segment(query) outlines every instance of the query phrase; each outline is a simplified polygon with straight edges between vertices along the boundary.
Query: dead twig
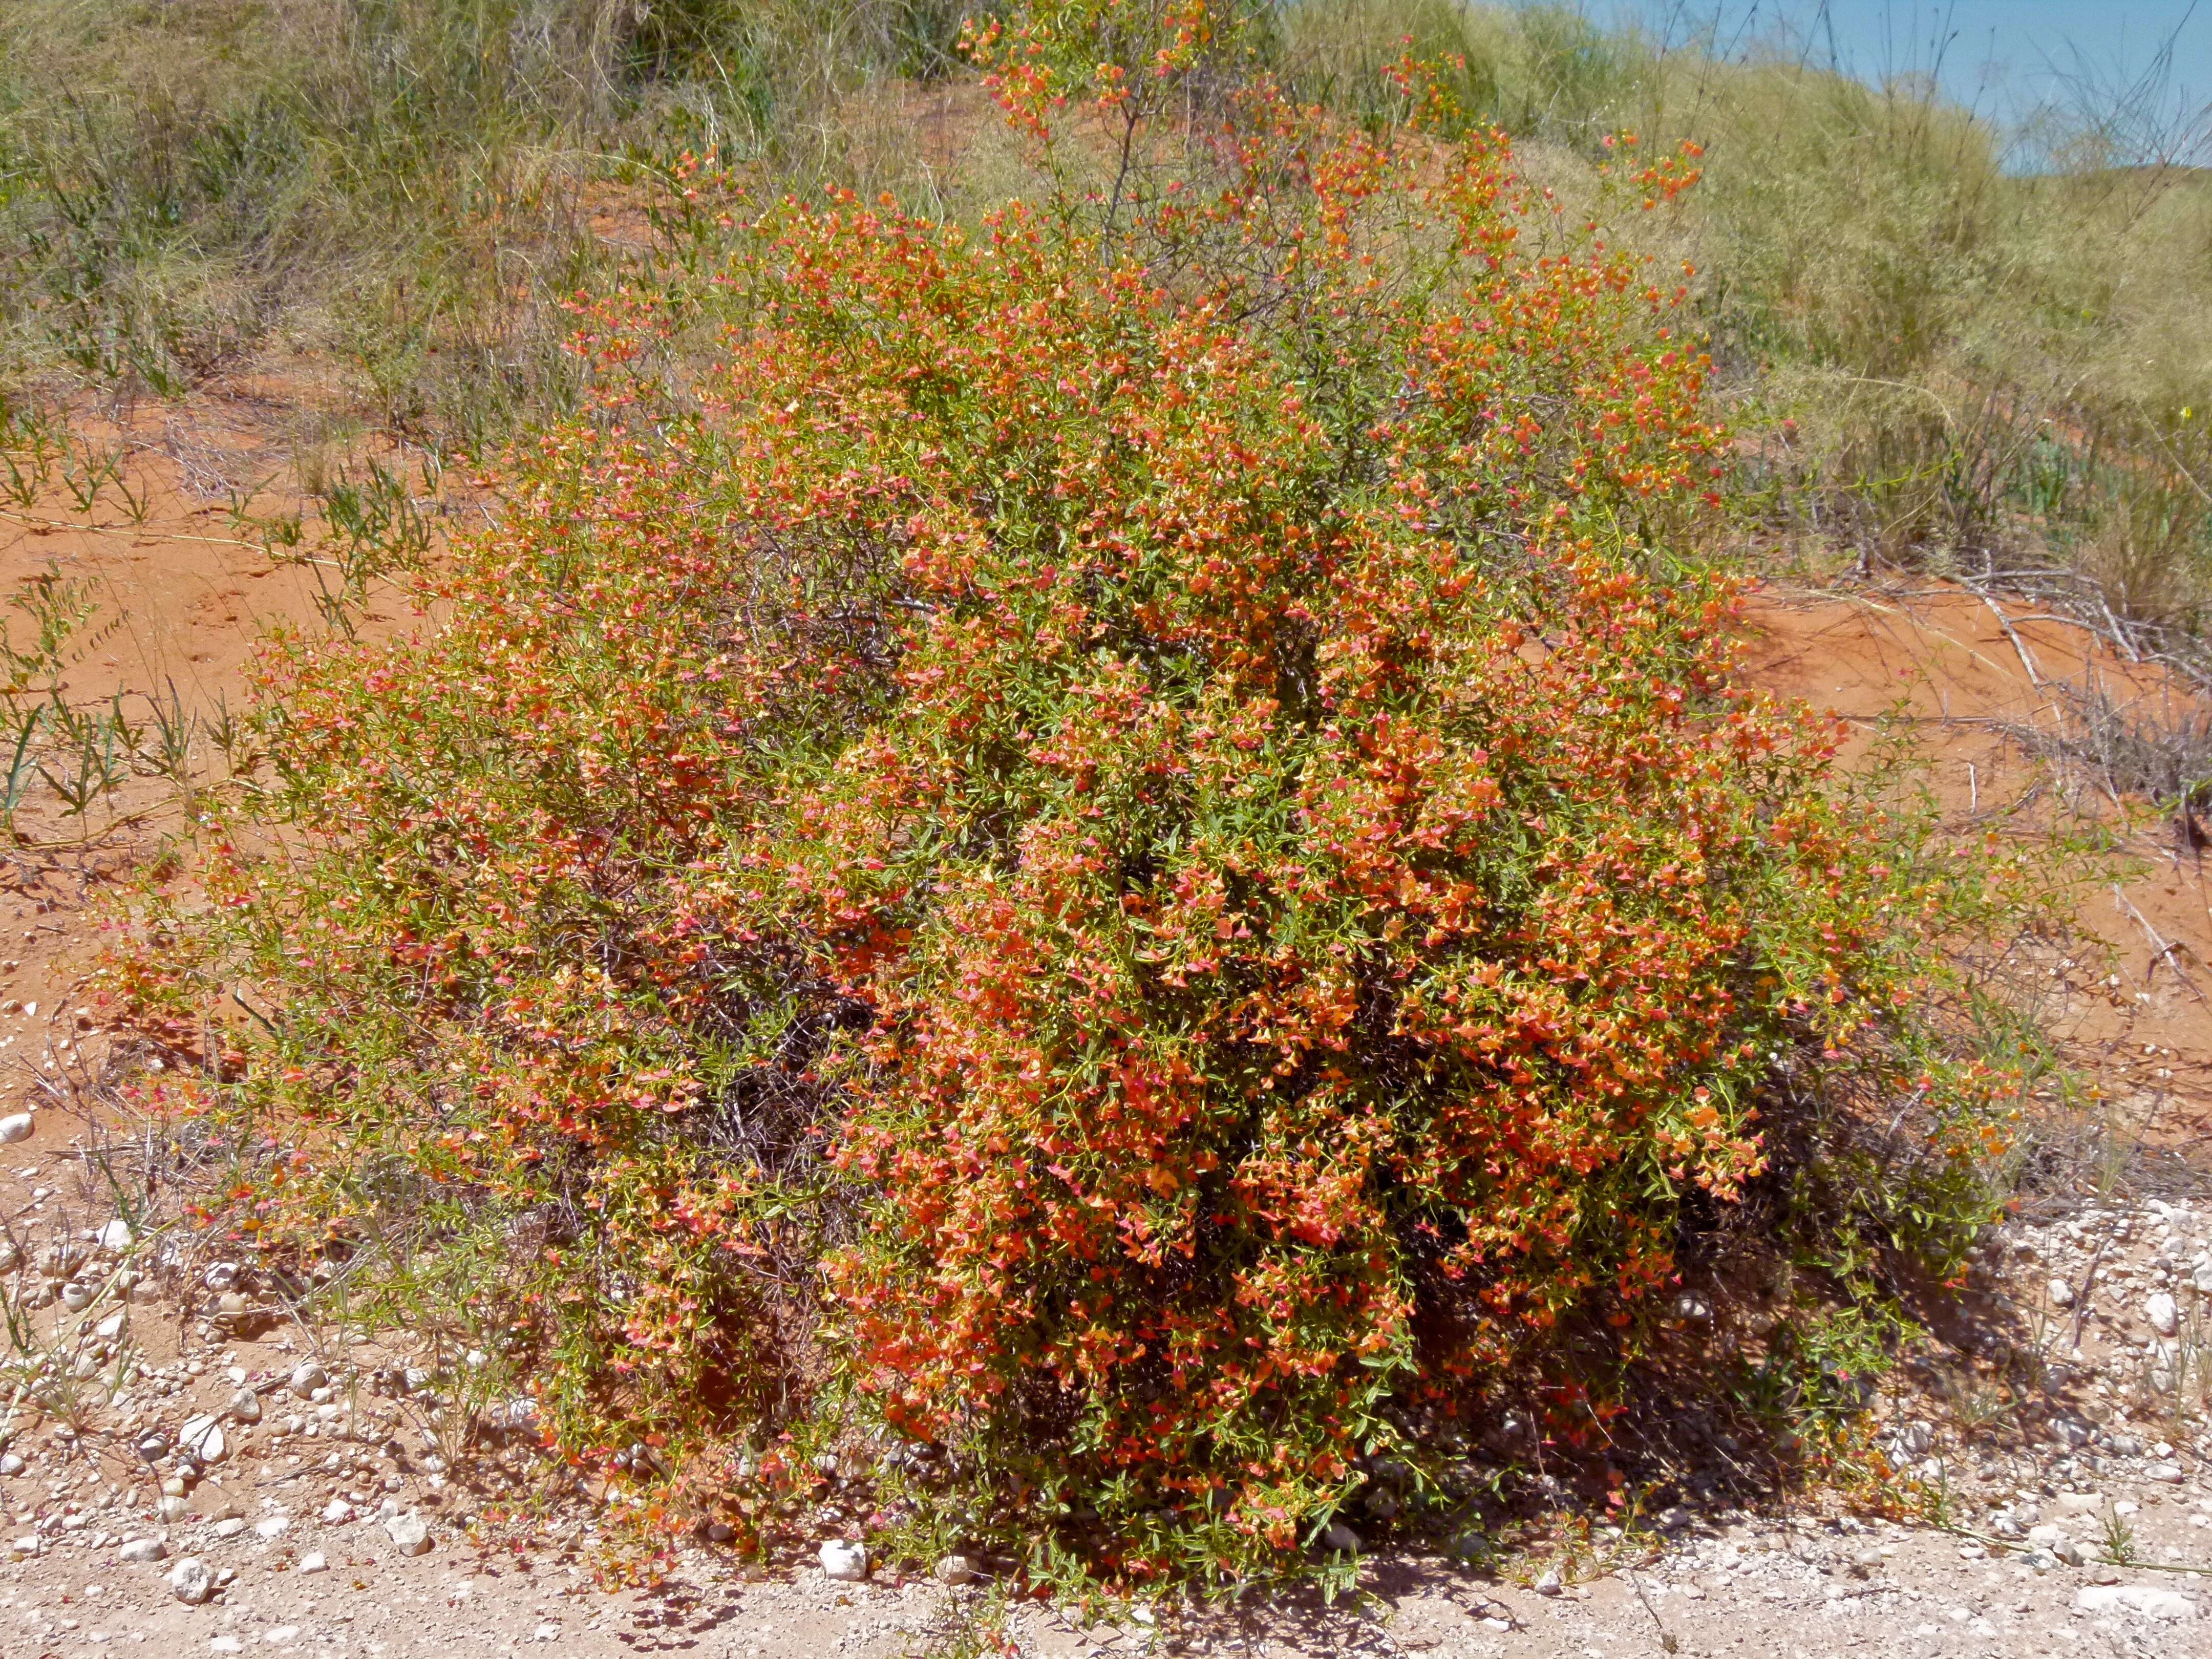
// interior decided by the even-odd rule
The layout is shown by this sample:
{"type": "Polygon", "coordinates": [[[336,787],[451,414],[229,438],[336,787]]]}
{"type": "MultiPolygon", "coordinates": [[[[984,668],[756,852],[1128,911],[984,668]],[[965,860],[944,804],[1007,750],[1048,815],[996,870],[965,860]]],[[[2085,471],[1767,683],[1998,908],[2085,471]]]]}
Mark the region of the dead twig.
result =
{"type": "Polygon", "coordinates": [[[2208,1000],[2202,990],[2197,988],[2179,961],[2175,946],[2164,940],[2139,910],[2127,898],[2118,884],[2113,883],[2112,890],[2118,907],[2134,919],[2142,930],[2153,948],[2154,960],[2150,973],[2147,973],[2145,983],[2148,983],[2158,960],[2165,960],[2176,975],[2201,1004],[2208,1000]]]}

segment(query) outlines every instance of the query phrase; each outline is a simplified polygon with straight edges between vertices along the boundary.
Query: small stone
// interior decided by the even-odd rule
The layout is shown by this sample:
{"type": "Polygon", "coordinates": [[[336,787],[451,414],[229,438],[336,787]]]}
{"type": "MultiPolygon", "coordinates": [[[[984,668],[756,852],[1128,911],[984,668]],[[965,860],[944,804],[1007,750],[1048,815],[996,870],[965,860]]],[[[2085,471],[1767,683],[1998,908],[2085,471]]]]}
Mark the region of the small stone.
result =
{"type": "Polygon", "coordinates": [[[2194,1599],[2179,1592],[2145,1586],[2087,1586],[2077,1592],[2075,1605],[2084,1612],[2098,1613],[2125,1608],[2162,1621],[2178,1621],[2194,1619],[2198,1612],[2194,1599]]]}
{"type": "Polygon", "coordinates": [[[1564,1587],[1560,1573],[1555,1568],[1547,1570],[1535,1582],[1532,1587],[1535,1593],[1546,1596],[1559,1596],[1563,1592],[1564,1587]]]}
{"type": "Polygon", "coordinates": [[[2143,1473],[2146,1480],[2154,1482],[2175,1485],[2182,1484],[2185,1474],[2178,1464],[2171,1462],[2154,1462],[2146,1467],[2143,1473]]]}
{"type": "Polygon", "coordinates": [[[859,1582],[866,1579],[869,1571],[868,1554],[865,1545],[835,1539],[823,1541],[819,1549],[820,1565],[826,1577],[841,1582],[859,1582]]]}
{"type": "Polygon", "coordinates": [[[954,1553],[941,1557],[933,1567],[933,1576],[940,1583],[951,1586],[963,1585],[973,1582],[977,1576],[976,1567],[972,1559],[963,1554],[954,1553]]]}
{"type": "Polygon", "coordinates": [[[321,1552],[311,1552],[301,1558],[295,1571],[304,1574],[319,1573],[327,1571],[328,1565],[326,1558],[321,1552]]]}
{"type": "Polygon", "coordinates": [[[251,1388],[240,1388],[234,1394],[230,1403],[230,1413],[234,1421],[247,1425],[258,1423],[262,1417],[263,1410],[258,1395],[251,1388]]]}
{"type": "Polygon", "coordinates": [[[118,1310],[99,1322],[94,1329],[95,1337],[104,1340],[113,1340],[122,1334],[127,1316],[124,1311],[118,1310]]]}
{"type": "Polygon", "coordinates": [[[331,1525],[343,1525],[353,1521],[356,1513],[354,1506],[343,1498],[333,1498],[321,1512],[320,1518],[324,1523],[331,1525]]]}
{"type": "Polygon", "coordinates": [[[218,1297],[215,1315],[217,1322],[228,1328],[235,1328],[250,1320],[255,1310],[253,1298],[246,1292],[234,1290],[223,1293],[218,1297]]]}
{"type": "Polygon", "coordinates": [[[1881,1570],[1885,1561],[1879,1548],[1869,1547],[1858,1551],[1853,1557],[1851,1569],[1856,1576],[1867,1577],[1881,1570]]]}
{"type": "Polygon", "coordinates": [[[327,1374],[319,1364],[311,1360],[302,1363],[294,1370],[289,1380],[289,1389],[295,1396],[302,1399],[310,1399],[316,1390],[325,1386],[328,1382],[327,1374]]]}
{"type": "Polygon", "coordinates": [[[73,1280],[63,1285],[60,1292],[60,1299],[65,1310],[70,1312],[80,1311],[94,1300],[95,1293],[92,1288],[80,1282],[73,1280]]]}
{"type": "Polygon", "coordinates": [[[179,1432],[177,1448],[203,1465],[220,1463],[227,1455],[228,1444],[218,1419],[212,1415],[204,1414],[187,1419],[179,1432]]]}
{"type": "Polygon", "coordinates": [[[189,1605],[203,1605],[214,1595],[216,1588],[215,1574],[198,1558],[188,1557],[179,1560],[167,1578],[176,1599],[189,1605]]]}
{"type": "Polygon", "coordinates": [[[2048,1299],[2054,1307],[2063,1309],[2072,1307],[2075,1298],[2075,1293],[2070,1283],[2066,1279],[2054,1277],[2049,1281],[2046,1290],[2048,1299]]]}
{"type": "Polygon", "coordinates": [[[20,1559],[34,1557],[42,1553],[43,1546],[41,1539],[34,1534],[18,1537],[9,1545],[9,1553],[14,1559],[20,1559]]]}
{"type": "Polygon", "coordinates": [[[2179,1311],[2175,1298],[2166,1292],[2159,1291],[2147,1298],[2144,1308],[2145,1317],[2154,1331],[2161,1337],[2172,1338],[2179,1332],[2179,1311]]]}
{"type": "Polygon", "coordinates": [[[27,1139],[33,1133],[34,1121],[29,1113],[15,1113],[0,1118],[0,1144],[14,1144],[27,1139]]]}
{"type": "Polygon", "coordinates": [[[255,1524],[254,1530],[261,1539],[273,1540],[289,1529],[290,1523],[289,1517],[277,1515],[266,1517],[255,1524]]]}
{"type": "Polygon", "coordinates": [[[21,1474],[27,1466],[24,1458],[11,1451],[0,1455],[0,1477],[10,1477],[21,1474]]]}
{"type": "Polygon", "coordinates": [[[225,1540],[237,1536],[246,1530],[246,1524],[243,1518],[233,1516],[218,1521],[213,1527],[213,1532],[217,1538],[225,1540]]]}
{"type": "Polygon", "coordinates": [[[166,1522],[173,1524],[182,1520],[188,1512],[188,1500],[183,1496],[165,1494],[155,1502],[155,1511],[158,1518],[166,1522]]]}
{"type": "Polygon", "coordinates": [[[100,1249],[112,1254],[120,1254],[130,1249],[134,1241],[133,1231],[120,1218],[110,1221],[100,1229],[95,1237],[95,1242],[100,1249]]]}
{"type": "Polygon", "coordinates": [[[1357,1532],[1342,1522],[1332,1522],[1322,1534],[1322,1541],[1325,1548],[1332,1552],[1342,1553],[1358,1553],[1363,1543],[1357,1532]]]}
{"type": "Polygon", "coordinates": [[[157,1562],[167,1558],[168,1552],[165,1543],[161,1539],[148,1537],[126,1540],[118,1551],[118,1559],[127,1563],[140,1564],[157,1562]]]}
{"type": "Polygon", "coordinates": [[[386,1533],[395,1548],[403,1555],[416,1556],[427,1553],[432,1546],[427,1523],[418,1516],[410,1514],[392,1516],[385,1523],[386,1533]]]}

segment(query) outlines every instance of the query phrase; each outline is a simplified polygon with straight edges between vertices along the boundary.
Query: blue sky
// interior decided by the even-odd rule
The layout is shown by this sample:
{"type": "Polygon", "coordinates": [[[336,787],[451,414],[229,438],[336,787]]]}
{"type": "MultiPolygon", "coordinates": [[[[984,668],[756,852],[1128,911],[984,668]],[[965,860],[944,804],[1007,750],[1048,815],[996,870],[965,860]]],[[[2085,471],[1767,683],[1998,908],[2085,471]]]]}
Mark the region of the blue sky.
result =
{"type": "Polygon", "coordinates": [[[2212,0],[1583,0],[1583,9],[1598,22],[1635,21],[1655,39],[1680,41],[1709,27],[1729,56],[1787,40],[1825,65],[1832,47],[1838,68],[1877,83],[1890,74],[1935,71],[1952,97],[2002,123],[2014,120],[2039,104],[2063,106],[2083,94],[2108,108],[2119,93],[2156,79],[2162,125],[2190,120],[2212,103],[2212,0]],[[2170,43],[2170,69],[2159,78],[2157,59],[2170,43]]]}

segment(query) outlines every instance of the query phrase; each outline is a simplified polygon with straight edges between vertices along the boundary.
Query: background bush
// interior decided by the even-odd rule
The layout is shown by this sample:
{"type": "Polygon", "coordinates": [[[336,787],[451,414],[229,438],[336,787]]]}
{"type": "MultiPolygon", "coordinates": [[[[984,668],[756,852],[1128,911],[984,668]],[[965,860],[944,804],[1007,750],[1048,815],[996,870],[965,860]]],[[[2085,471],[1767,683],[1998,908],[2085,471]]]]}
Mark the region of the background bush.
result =
{"type": "MultiPolygon", "coordinates": [[[[0,382],[16,403],[117,394],[175,398],[246,371],[277,374],[301,403],[289,437],[308,457],[371,426],[443,450],[478,447],[570,404],[578,385],[561,349],[567,296],[621,282],[649,238],[638,210],[668,160],[687,147],[742,161],[762,198],[842,184],[871,198],[885,186],[973,230],[993,203],[1033,185],[1005,146],[977,140],[978,100],[946,97],[923,144],[918,90],[968,86],[952,47],[964,9],[941,0],[823,0],[812,4],[610,0],[201,0],[163,6],[22,0],[0,27],[0,382]]],[[[2212,208],[2185,133],[2153,131],[2124,97],[2044,112],[2029,133],[2001,132],[1909,76],[1877,88],[1807,66],[1802,52],[1659,47],[1558,5],[1460,5],[1449,0],[1286,0],[1240,8],[1238,75],[1264,67],[1297,100],[1386,126],[1401,107],[1387,69],[1401,53],[1449,58],[1454,98],[1521,140],[1523,161],[1569,202],[1588,195],[1602,135],[1625,127],[1662,151],[1689,137],[1706,149],[1706,187],[1642,245],[1694,266],[1691,295],[1718,365],[1717,392],[1743,440],[1744,529],[1810,568],[1887,562],[2065,590],[2087,615],[2133,619],[2135,643],[2197,659],[2212,475],[2207,245],[2212,208]]]]}

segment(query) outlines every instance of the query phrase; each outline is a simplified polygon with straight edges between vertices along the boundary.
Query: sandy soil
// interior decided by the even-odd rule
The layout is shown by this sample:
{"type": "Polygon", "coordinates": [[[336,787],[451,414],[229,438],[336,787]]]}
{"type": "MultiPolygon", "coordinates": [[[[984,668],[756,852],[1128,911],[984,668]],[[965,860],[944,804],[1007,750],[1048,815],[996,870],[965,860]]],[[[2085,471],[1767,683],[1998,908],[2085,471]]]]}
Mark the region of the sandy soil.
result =
{"type": "MultiPolygon", "coordinates": [[[[2212,1216],[2189,1195],[2212,1106],[2212,890],[2174,824],[2101,797],[2088,773],[2036,763],[2033,732],[2058,730],[2071,685],[2148,707],[2179,694],[2078,628],[1947,590],[1848,595],[1768,589],[1752,599],[1751,669],[1760,684],[1837,710],[1866,744],[1887,716],[1918,747],[1946,812],[2034,836],[2064,821],[2121,835],[2137,856],[2082,890],[2079,933],[2027,962],[2051,1026],[2100,1083],[2114,1121],[2166,1158],[2164,1196],[2109,1204],[2061,1194],[2024,1215],[1984,1252],[1979,1295],[2047,1385],[2023,1407],[1986,1417],[1966,1407],[1992,1363],[1966,1333],[1945,1375],[1968,1386],[1885,1401],[1883,1431],[1954,1529],[1864,1520],[1826,1498],[1760,1513],[1674,1511],[1631,1536],[1597,1532],[1581,1552],[1485,1563],[1383,1554],[1365,1562],[1357,1605],[1279,1601],[1233,1613],[1162,1606],[1098,1625],[1034,1602],[1010,1615],[1001,1640],[1022,1654],[1425,1652],[1466,1656],[2212,1654],[2212,1448],[2202,1417],[2212,1311],[2212,1216]]],[[[106,890],[161,833],[155,820],[0,865],[0,1115],[29,1109],[31,1136],[0,1148],[0,1214],[22,1248],[15,1274],[72,1395],[69,1412],[21,1415],[0,1471],[0,1655],[298,1653],[359,1658],[542,1645],[556,1653],[776,1656],[988,1651],[991,1586],[945,1587],[921,1564],[874,1564],[866,1582],[834,1582],[811,1564],[765,1576],[702,1543],[657,1587],[609,1592],[596,1577],[604,1513],[584,1499],[529,1526],[495,1518],[529,1471],[521,1451],[459,1454],[441,1370],[462,1357],[348,1344],[289,1321],[224,1329],[161,1299],[142,1240],[104,1253],[90,1237],[110,1220],[82,1086],[100,1060],[100,1012],[84,994],[106,890]],[[224,1437],[198,1480],[177,1474],[177,1445],[224,1437]],[[111,1392],[117,1360],[135,1353],[138,1376],[111,1392]]],[[[313,623],[312,572],[275,568],[231,521],[230,490],[282,472],[283,458],[249,404],[213,405],[123,433],[149,511],[128,524],[46,504],[0,516],[0,590],[52,568],[94,584],[112,625],[73,672],[72,696],[170,685],[198,710],[235,703],[259,630],[274,620],[313,623]]],[[[85,835],[51,813],[26,823],[43,840],[85,835]]]]}
{"type": "MultiPolygon", "coordinates": [[[[1649,1653],[1908,1656],[2212,1653],[2212,1443],[2201,1413],[2212,1274],[2212,1214],[2157,1201],[2092,1206],[2042,1225],[2014,1227],[1992,1255],[1996,1276],[2060,1370],[2046,1407],[1992,1426],[1901,1397],[1884,1427],[1895,1455],[1946,1503],[1947,1528],[1860,1519],[1825,1498],[1761,1512],[1671,1510],[1628,1535],[1599,1528],[1583,1548],[1475,1566],[1433,1556],[1379,1555],[1364,1563],[1358,1604],[1278,1600],[1234,1611],[1164,1605],[1096,1622],[1030,1602],[997,1627],[1012,1651],[1041,1656],[1159,1652],[1279,1656],[1413,1652],[1500,1658],[1649,1653]],[[2174,1295],[2175,1336],[2160,1337],[2154,1297],[2174,1295]]],[[[140,1648],[151,1654],[294,1652],[374,1658],[550,1644],[556,1653],[890,1656],[939,1650],[989,1602],[986,1587],[945,1588],[913,1565],[874,1565],[866,1582],[835,1582],[812,1564],[767,1577],[699,1547],[653,1589],[605,1592],[590,1572],[600,1522],[586,1505],[533,1528],[486,1521],[495,1458],[442,1474],[417,1399],[392,1399],[383,1376],[336,1354],[306,1376],[295,1338],[240,1344],[204,1328],[179,1333],[191,1359],[165,1362],[72,1442],[44,1430],[20,1436],[0,1487],[13,1564],[0,1567],[0,1653],[60,1656],[140,1648]],[[221,1416],[231,1441],[208,1478],[161,1509],[132,1439],[221,1416]],[[179,1598],[197,1571],[216,1583],[204,1601],[179,1598]],[[252,1425],[233,1415],[240,1389],[254,1391],[252,1425]]],[[[127,1314],[158,1328],[159,1308],[127,1314]]]]}

